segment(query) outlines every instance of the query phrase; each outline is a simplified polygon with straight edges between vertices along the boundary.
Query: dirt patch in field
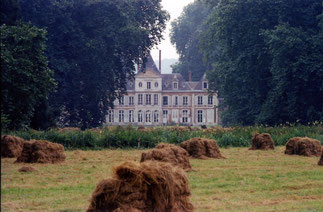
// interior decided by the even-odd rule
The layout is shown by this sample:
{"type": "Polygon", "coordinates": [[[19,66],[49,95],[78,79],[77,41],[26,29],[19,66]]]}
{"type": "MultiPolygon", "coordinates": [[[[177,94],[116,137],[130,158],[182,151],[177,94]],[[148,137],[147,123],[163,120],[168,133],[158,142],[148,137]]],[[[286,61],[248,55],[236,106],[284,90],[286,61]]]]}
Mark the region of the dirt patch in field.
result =
{"type": "Polygon", "coordinates": [[[192,168],[189,161],[189,156],[188,152],[184,149],[180,147],[173,144],[162,143],[157,145],[154,149],[142,153],[140,162],[143,162],[149,160],[154,160],[171,163],[173,165],[178,166],[182,168],[186,171],[190,171],[193,169],[192,168]]]}
{"type": "Polygon", "coordinates": [[[22,151],[23,145],[25,141],[21,138],[16,136],[7,135],[3,135],[5,136],[1,136],[1,157],[7,157],[11,158],[20,156],[20,155],[22,151]]]}
{"type": "Polygon", "coordinates": [[[20,172],[34,172],[38,170],[33,167],[29,166],[24,166],[19,169],[17,170],[20,172]]]}
{"type": "Polygon", "coordinates": [[[64,161],[66,157],[64,151],[64,147],[60,144],[50,142],[42,140],[32,140],[24,143],[23,148],[21,155],[17,158],[16,162],[33,163],[53,163],[62,162],[64,161]]]}
{"type": "Polygon", "coordinates": [[[259,134],[257,133],[253,135],[252,140],[252,146],[248,149],[251,150],[265,150],[274,149],[274,141],[272,139],[271,135],[267,133],[263,133],[259,134]]]}
{"type": "Polygon", "coordinates": [[[321,156],[321,146],[320,141],[306,137],[296,137],[289,139],[289,140],[286,145],[285,155],[286,154],[292,155],[293,154],[305,156],[317,156],[317,157],[321,156]]]}
{"type": "Polygon", "coordinates": [[[323,166],[323,150],[321,150],[321,155],[320,159],[318,163],[318,165],[323,166]]]}
{"type": "Polygon", "coordinates": [[[155,161],[146,161],[139,164],[132,162],[126,162],[115,168],[113,177],[100,181],[92,195],[91,203],[87,211],[134,211],[138,212],[151,211],[168,211],[172,212],[179,211],[193,211],[193,205],[189,202],[190,191],[188,179],[183,169],[170,165],[172,164],[155,161]]]}
{"type": "Polygon", "coordinates": [[[225,157],[221,155],[219,148],[216,141],[212,139],[202,138],[193,138],[191,139],[183,142],[179,145],[183,148],[188,152],[190,156],[201,159],[214,158],[220,159],[225,157]]]}

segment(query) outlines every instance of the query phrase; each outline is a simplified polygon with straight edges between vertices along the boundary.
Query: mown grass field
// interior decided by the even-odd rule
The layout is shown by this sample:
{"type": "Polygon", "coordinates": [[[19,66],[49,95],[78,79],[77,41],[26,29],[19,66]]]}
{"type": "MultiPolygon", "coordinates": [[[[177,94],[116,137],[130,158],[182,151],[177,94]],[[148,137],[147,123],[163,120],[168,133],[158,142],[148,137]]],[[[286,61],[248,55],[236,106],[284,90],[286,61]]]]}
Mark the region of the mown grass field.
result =
{"type": "MultiPolygon", "coordinates": [[[[319,158],[315,157],[292,156],[283,154],[284,147],[279,147],[272,151],[251,151],[246,148],[222,148],[221,151],[227,159],[204,160],[190,159],[194,172],[188,172],[189,181],[192,193],[191,200],[197,211],[323,211],[323,167],[317,165],[319,158]]],[[[83,151],[77,150],[75,151],[66,151],[67,158],[65,162],[60,164],[31,164],[39,171],[31,173],[21,173],[17,171],[23,164],[17,164],[13,163],[15,159],[1,159],[1,211],[28,211],[32,210],[47,211],[84,211],[88,207],[91,194],[99,181],[112,175],[112,168],[127,160],[139,161],[142,150],[117,150],[83,151]]]]}

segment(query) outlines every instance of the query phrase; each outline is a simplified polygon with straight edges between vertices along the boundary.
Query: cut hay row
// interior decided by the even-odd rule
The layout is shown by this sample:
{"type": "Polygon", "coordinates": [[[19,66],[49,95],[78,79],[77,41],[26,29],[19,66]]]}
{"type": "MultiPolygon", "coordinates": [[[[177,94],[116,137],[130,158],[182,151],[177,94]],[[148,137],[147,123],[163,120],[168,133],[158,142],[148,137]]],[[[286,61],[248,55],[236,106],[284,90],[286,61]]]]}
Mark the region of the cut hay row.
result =
{"type": "MultiPolygon", "coordinates": [[[[178,146],[171,144],[162,143],[158,145],[153,149],[142,153],[140,164],[128,161],[115,168],[113,177],[99,182],[93,193],[90,205],[87,211],[193,211],[193,206],[190,202],[189,198],[191,194],[187,177],[184,171],[188,171],[192,170],[189,160],[189,156],[194,158],[205,159],[211,158],[224,159],[215,140],[203,138],[194,138],[183,142],[178,146]]],[[[11,148],[14,144],[23,144],[22,151],[15,162],[36,163],[55,163],[65,161],[64,147],[62,145],[41,140],[22,141],[17,138],[2,136],[3,140],[7,139],[7,142],[1,140],[1,145],[8,143],[11,148]]],[[[295,154],[307,156],[321,156],[321,158],[318,164],[322,165],[322,150],[319,141],[314,139],[297,137],[291,139],[287,142],[285,154],[295,154]]],[[[252,139],[252,146],[250,150],[260,149],[265,150],[274,149],[274,143],[269,134],[255,134],[252,139]]],[[[37,171],[32,167],[23,167],[18,171],[23,172],[30,172],[37,171]]],[[[6,150],[10,149],[8,146],[6,150]]]]}

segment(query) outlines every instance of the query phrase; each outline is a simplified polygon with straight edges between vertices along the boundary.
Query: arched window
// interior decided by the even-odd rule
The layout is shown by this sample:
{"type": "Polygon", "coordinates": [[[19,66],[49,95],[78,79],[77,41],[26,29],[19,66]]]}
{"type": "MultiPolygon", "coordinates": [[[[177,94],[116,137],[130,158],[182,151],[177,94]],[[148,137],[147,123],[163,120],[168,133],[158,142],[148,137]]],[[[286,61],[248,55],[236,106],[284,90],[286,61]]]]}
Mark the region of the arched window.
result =
{"type": "Polygon", "coordinates": [[[148,109],[148,111],[146,111],[146,118],[145,122],[151,122],[151,113],[148,109]]]}
{"type": "Polygon", "coordinates": [[[140,109],[138,112],[138,122],[142,122],[143,120],[142,112],[140,109]]]}
{"type": "Polygon", "coordinates": [[[159,122],[159,113],[156,109],[154,112],[153,119],[154,117],[154,121],[155,123],[159,122]]]}

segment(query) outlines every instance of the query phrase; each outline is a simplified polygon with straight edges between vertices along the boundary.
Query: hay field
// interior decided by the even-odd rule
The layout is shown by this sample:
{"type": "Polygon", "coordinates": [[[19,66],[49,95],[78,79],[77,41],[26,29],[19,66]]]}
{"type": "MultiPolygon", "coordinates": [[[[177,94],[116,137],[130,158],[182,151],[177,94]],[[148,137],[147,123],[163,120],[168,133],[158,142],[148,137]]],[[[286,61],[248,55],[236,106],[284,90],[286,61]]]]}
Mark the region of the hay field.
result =
{"type": "MultiPolygon", "coordinates": [[[[245,148],[238,148],[220,149],[226,159],[202,160],[190,159],[194,172],[188,173],[192,193],[191,200],[197,211],[323,211],[323,167],[317,166],[318,157],[308,157],[283,155],[284,147],[279,147],[272,151],[250,151],[245,148]]],[[[1,158],[1,211],[28,211],[32,210],[47,211],[83,211],[88,207],[91,194],[99,181],[110,176],[113,167],[127,160],[139,161],[142,150],[119,150],[85,151],[66,151],[67,158],[65,162],[60,164],[31,164],[39,171],[30,173],[21,173],[17,171],[24,164],[14,164],[14,159],[1,158]]]]}

